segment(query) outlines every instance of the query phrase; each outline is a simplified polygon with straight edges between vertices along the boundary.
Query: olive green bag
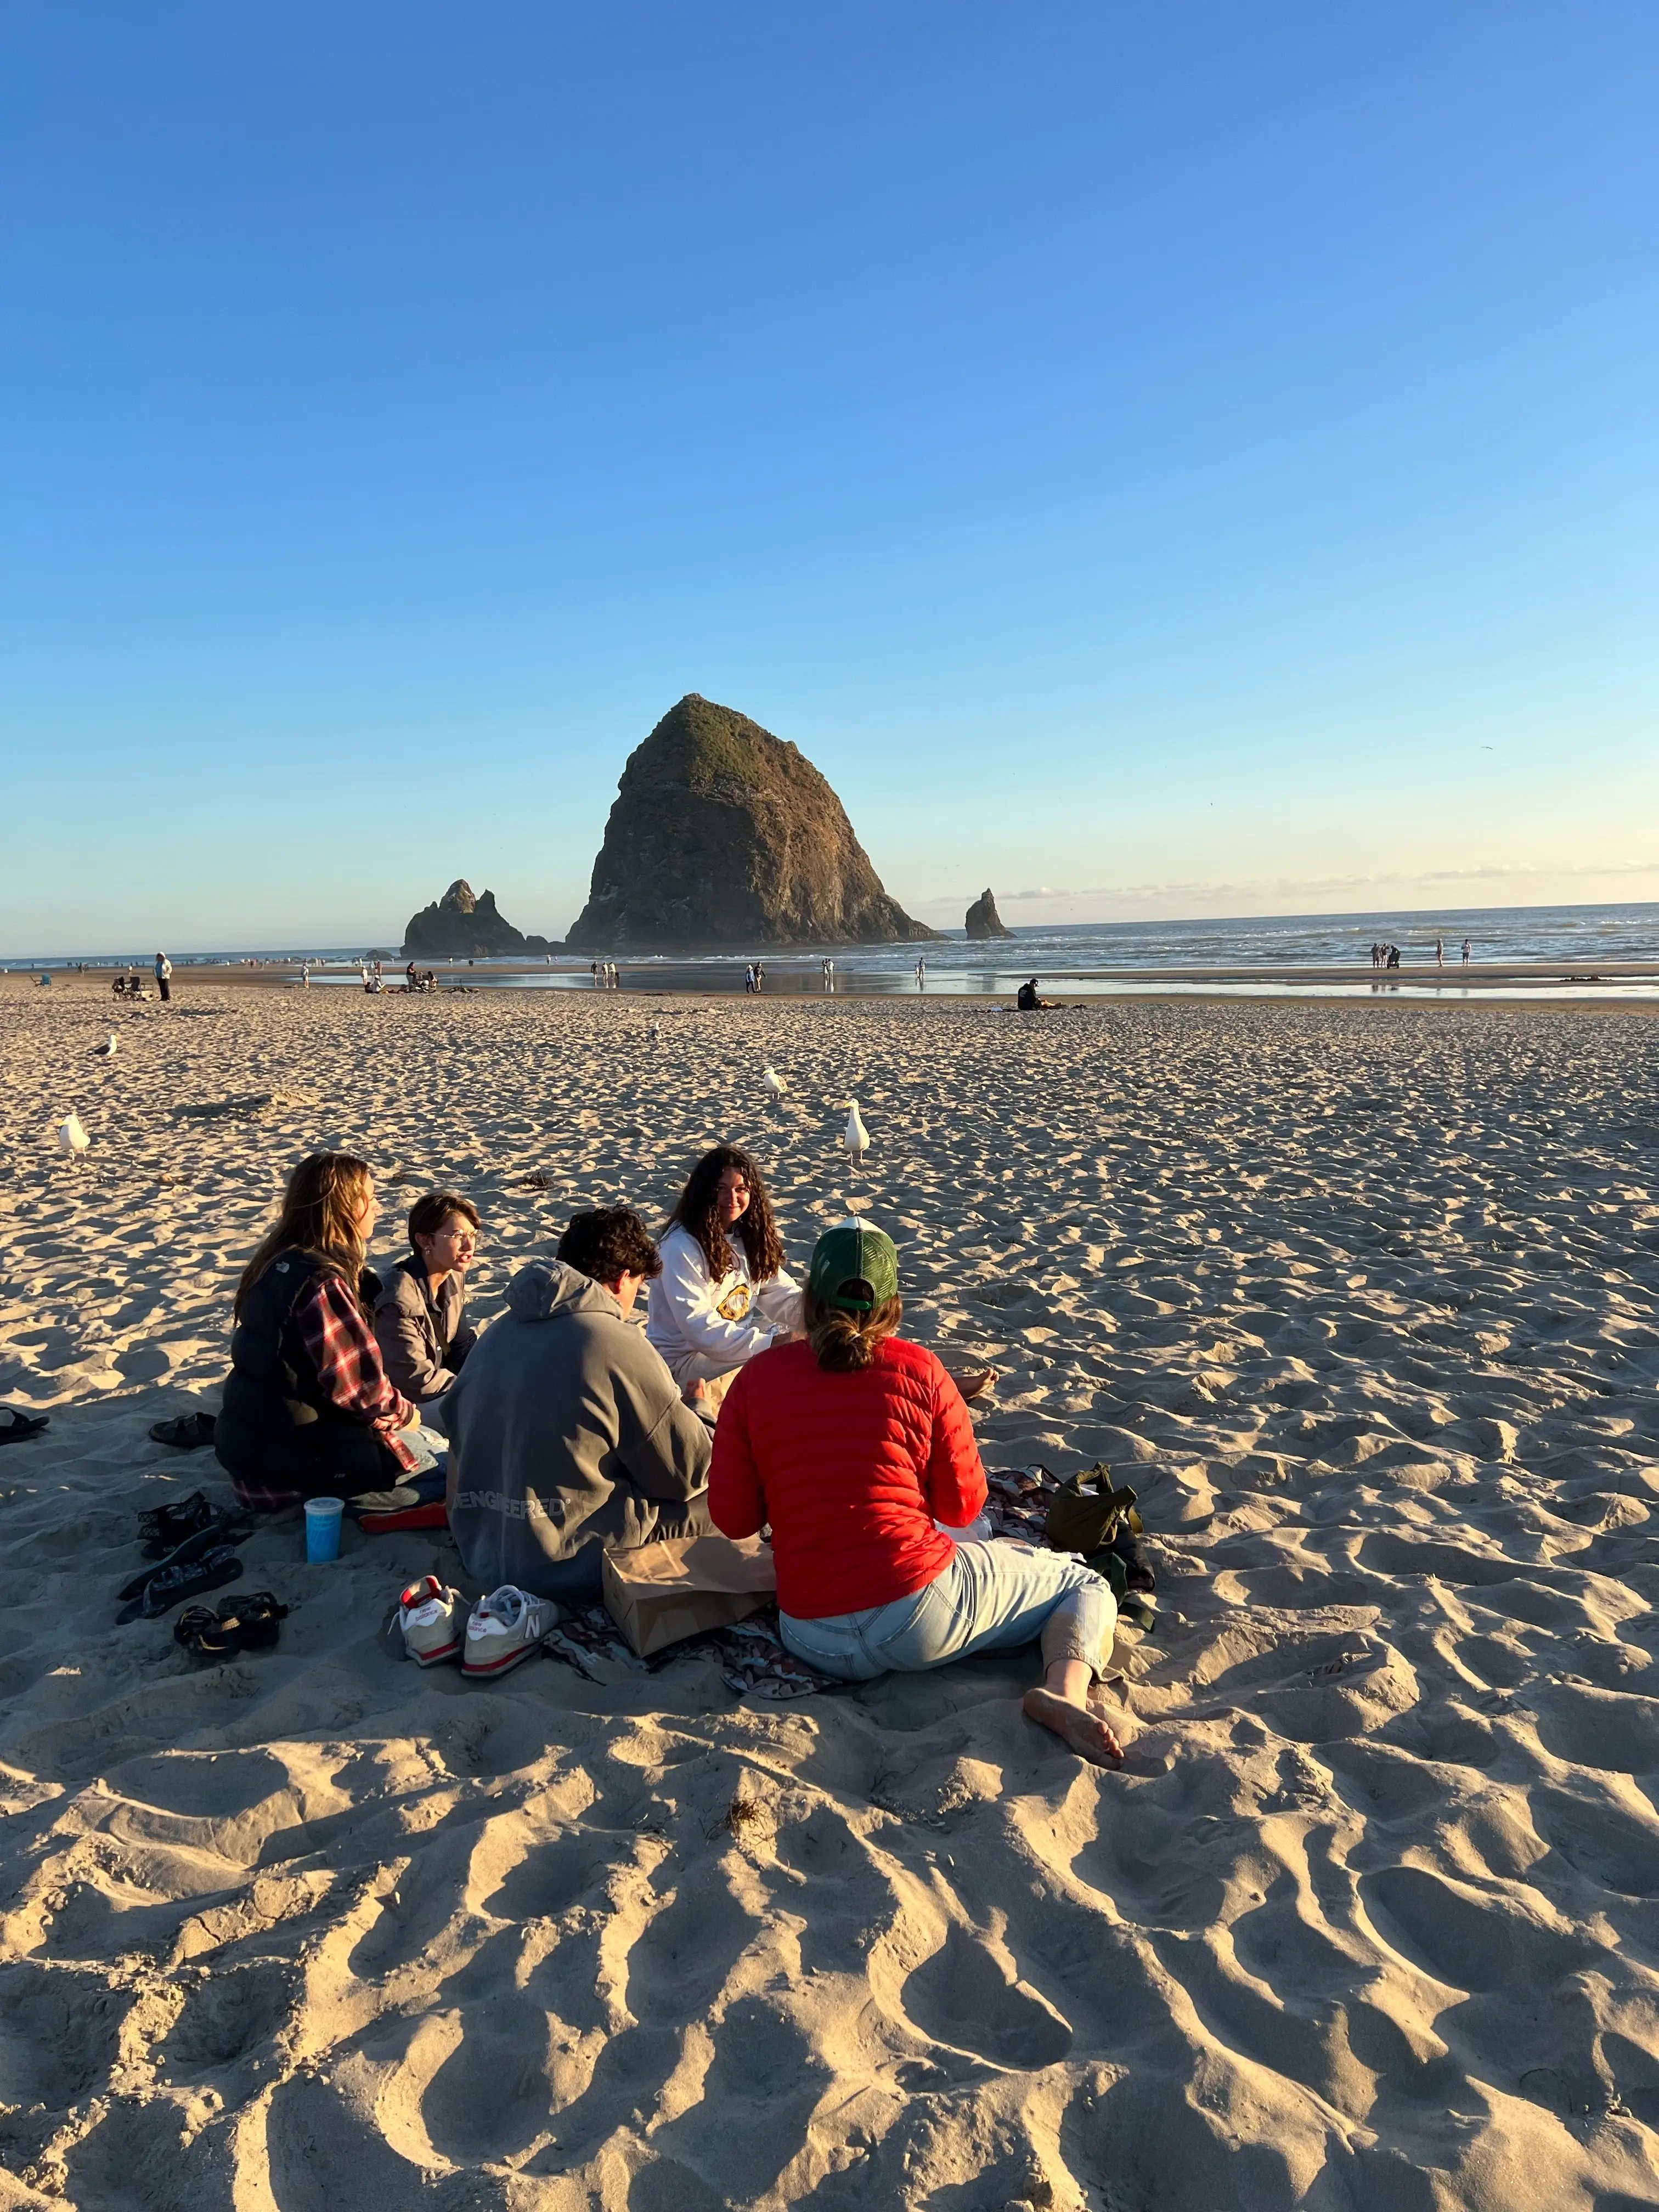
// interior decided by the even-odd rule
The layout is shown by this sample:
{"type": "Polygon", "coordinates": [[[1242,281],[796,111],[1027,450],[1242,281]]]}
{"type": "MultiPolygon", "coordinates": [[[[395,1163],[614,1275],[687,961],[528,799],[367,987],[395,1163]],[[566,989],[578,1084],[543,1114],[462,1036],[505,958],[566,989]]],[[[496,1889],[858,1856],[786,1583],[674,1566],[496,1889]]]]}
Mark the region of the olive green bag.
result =
{"type": "Polygon", "coordinates": [[[1127,1592],[1127,1563],[1115,1547],[1127,1535],[1139,1536],[1144,1528],[1133,1486],[1114,1487],[1109,1467],[1097,1462],[1091,1469],[1063,1480],[1050,1498],[1044,1531],[1050,1548],[1082,1555],[1085,1564],[1110,1583],[1121,1616],[1150,1635],[1155,1626],[1155,1613],[1142,1595],[1127,1592]]]}

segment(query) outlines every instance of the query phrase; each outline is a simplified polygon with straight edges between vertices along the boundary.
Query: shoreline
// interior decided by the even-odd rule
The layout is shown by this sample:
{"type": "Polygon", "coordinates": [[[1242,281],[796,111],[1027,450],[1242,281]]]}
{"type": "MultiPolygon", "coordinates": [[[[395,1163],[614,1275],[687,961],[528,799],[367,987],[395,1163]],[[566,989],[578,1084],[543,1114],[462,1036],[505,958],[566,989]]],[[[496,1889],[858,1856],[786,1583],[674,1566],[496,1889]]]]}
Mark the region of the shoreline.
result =
{"type": "MultiPolygon", "coordinates": [[[[1590,975],[1553,960],[1437,970],[1433,965],[1382,972],[1350,967],[1277,965],[1240,968],[1088,969],[1037,975],[1042,995],[1061,1006],[1138,1003],[1468,1006],[1486,1000],[1498,1005],[1616,1008],[1637,1012],[1659,1009],[1659,963],[1603,963],[1590,975]]],[[[1016,984],[1007,980],[1001,987],[964,988],[951,987],[963,970],[937,971],[923,990],[901,975],[877,982],[837,975],[833,991],[812,971],[775,969],[761,994],[745,994],[735,963],[728,982],[715,983],[705,976],[661,976],[623,961],[616,989],[593,986],[586,970],[528,963],[437,966],[437,994],[406,994],[398,969],[387,968],[382,993],[367,995],[345,965],[313,974],[313,990],[325,996],[359,994],[393,1000],[469,995],[586,1000],[665,999],[678,1002],[897,1003],[986,1007],[1012,998],[1016,984]]],[[[301,990],[301,966],[295,963],[174,965],[174,1004],[201,986],[265,993],[301,990]]],[[[107,967],[52,970],[52,989],[117,1007],[112,981],[126,969],[107,967]]],[[[0,994],[40,993],[37,969],[14,969],[0,975],[0,994]]],[[[140,969],[152,995],[141,1004],[159,1005],[148,969],[140,969]]]]}

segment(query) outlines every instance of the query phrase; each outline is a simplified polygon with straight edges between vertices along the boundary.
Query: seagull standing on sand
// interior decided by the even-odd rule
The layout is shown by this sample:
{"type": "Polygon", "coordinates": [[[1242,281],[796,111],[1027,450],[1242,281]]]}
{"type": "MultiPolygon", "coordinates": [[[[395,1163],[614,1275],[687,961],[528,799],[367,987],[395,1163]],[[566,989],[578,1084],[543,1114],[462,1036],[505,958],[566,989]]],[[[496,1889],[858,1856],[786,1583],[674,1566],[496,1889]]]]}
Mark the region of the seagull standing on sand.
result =
{"type": "Polygon", "coordinates": [[[83,1154],[89,1147],[90,1140],[76,1112],[72,1109],[58,1130],[58,1146],[66,1154],[75,1158],[83,1154]]]}
{"type": "Polygon", "coordinates": [[[94,1055],[108,1059],[115,1056],[118,1049],[118,1042],[116,1032],[111,1031],[105,1044],[94,1048],[94,1055]]]}
{"type": "Polygon", "coordinates": [[[763,1067],[762,1077],[763,1087],[775,1099],[780,1099],[787,1093],[787,1085],[769,1064],[763,1067]]]}
{"type": "Polygon", "coordinates": [[[845,1102],[850,1109],[845,1128],[843,1140],[852,1164],[855,1167],[860,1166],[869,1146],[869,1134],[861,1121],[856,1100],[850,1099],[845,1102]]]}

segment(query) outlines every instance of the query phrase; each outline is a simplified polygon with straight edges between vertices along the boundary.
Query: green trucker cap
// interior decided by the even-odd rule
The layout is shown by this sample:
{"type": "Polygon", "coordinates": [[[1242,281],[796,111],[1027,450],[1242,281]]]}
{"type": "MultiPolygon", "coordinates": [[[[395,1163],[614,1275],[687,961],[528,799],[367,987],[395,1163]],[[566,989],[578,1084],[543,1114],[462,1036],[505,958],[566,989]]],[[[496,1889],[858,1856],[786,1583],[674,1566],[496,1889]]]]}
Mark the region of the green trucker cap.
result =
{"type": "Polygon", "coordinates": [[[861,1313],[872,1312],[899,1292],[896,1254],[892,1240],[881,1230],[854,1219],[837,1224],[821,1234],[814,1249],[809,1274],[809,1289],[822,1301],[842,1310],[861,1313]]]}

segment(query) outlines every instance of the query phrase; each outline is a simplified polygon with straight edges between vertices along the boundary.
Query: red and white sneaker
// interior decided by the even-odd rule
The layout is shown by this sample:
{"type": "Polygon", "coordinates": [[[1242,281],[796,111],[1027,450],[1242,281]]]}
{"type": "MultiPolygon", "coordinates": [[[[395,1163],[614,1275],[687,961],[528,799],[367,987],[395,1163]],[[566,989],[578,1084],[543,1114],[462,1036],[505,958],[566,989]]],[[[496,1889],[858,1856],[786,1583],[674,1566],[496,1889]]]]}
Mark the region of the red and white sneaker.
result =
{"type": "Polygon", "coordinates": [[[505,1585],[477,1601],[466,1623],[463,1673],[471,1679],[498,1677],[534,1655],[560,1616],[555,1602],[527,1593],[513,1585],[505,1585]]]}
{"type": "Polygon", "coordinates": [[[406,1655],[424,1668],[458,1657],[463,1650],[463,1618],[465,1601],[458,1590],[444,1586],[435,1576],[428,1575],[401,1592],[399,1618],[406,1655]]]}

